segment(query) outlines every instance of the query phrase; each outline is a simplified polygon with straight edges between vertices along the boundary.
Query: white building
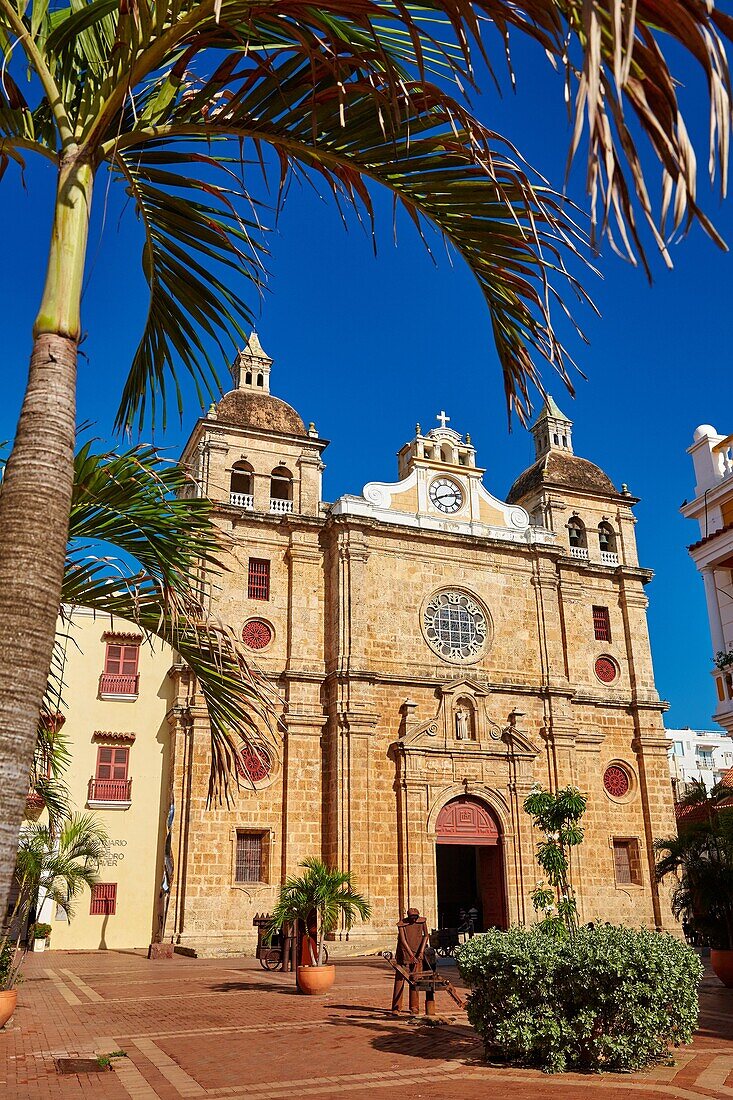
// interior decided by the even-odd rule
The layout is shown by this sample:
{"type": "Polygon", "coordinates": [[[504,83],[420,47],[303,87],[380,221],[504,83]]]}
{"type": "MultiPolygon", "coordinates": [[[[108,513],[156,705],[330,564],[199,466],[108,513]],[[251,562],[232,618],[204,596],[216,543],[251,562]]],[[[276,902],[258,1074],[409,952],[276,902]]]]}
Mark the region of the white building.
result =
{"type": "Polygon", "coordinates": [[[701,575],[704,583],[712,644],[712,669],[717,697],[717,707],[712,717],[733,737],[733,435],[722,436],[711,425],[702,425],[695,429],[692,446],[687,450],[693,459],[696,481],[693,500],[683,502],[681,510],[684,517],[697,520],[700,538],[689,547],[689,551],[701,575]]]}
{"type": "Polygon", "coordinates": [[[686,728],[674,730],[666,729],[666,735],[672,743],[670,749],[670,770],[676,798],[684,794],[692,780],[702,780],[708,792],[733,765],[733,742],[728,735],[719,730],[697,730],[686,728]]]}

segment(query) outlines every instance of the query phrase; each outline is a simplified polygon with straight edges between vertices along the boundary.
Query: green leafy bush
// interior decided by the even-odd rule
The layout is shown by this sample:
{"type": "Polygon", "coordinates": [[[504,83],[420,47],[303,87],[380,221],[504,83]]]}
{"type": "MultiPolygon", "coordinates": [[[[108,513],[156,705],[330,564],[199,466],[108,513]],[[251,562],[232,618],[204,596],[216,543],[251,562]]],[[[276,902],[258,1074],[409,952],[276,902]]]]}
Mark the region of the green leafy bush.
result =
{"type": "Polygon", "coordinates": [[[570,1070],[616,1071],[635,1070],[668,1060],[670,1047],[690,1042],[698,1016],[697,988],[703,969],[694,951],[669,934],[609,925],[579,928],[572,937],[548,935],[540,926],[532,929],[513,928],[507,933],[494,931],[472,938],[455,953],[460,973],[472,989],[468,1004],[469,1020],[484,1041],[487,1055],[504,1057],[510,1063],[540,1067],[549,1073],[570,1070]]]}

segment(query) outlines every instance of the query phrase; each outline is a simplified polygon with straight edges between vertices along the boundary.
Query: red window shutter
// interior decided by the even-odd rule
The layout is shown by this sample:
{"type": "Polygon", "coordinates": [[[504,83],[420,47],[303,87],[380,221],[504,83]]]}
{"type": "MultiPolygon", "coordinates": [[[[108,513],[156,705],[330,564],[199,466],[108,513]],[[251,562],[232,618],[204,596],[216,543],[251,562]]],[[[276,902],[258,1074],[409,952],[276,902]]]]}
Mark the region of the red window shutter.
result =
{"type": "Polygon", "coordinates": [[[96,777],[99,780],[109,780],[113,778],[112,772],[113,764],[113,749],[109,747],[100,747],[98,750],[97,760],[96,777]]]}
{"type": "Polygon", "coordinates": [[[119,674],[121,670],[122,656],[122,646],[118,644],[108,644],[106,649],[105,672],[109,674],[119,674]]]}
{"type": "Polygon", "coordinates": [[[126,780],[128,772],[129,748],[118,748],[112,750],[113,757],[112,762],[112,774],[111,778],[114,780],[126,780]]]}
{"type": "Polygon", "coordinates": [[[116,911],[117,883],[97,883],[92,887],[91,896],[90,915],[114,915],[116,911]]]}
{"type": "Polygon", "coordinates": [[[611,642],[611,632],[609,608],[602,606],[593,606],[593,618],[595,639],[604,641],[611,642]]]}
{"type": "Polygon", "coordinates": [[[104,673],[115,675],[135,675],[138,669],[139,653],[140,645],[132,644],[107,643],[104,673]]]}
{"type": "Polygon", "coordinates": [[[270,600],[270,560],[250,558],[248,568],[248,599],[270,600]]]}
{"type": "Polygon", "coordinates": [[[139,650],[139,646],[135,645],[125,645],[121,647],[122,651],[121,658],[121,671],[123,675],[136,675],[138,668],[139,650]]]}

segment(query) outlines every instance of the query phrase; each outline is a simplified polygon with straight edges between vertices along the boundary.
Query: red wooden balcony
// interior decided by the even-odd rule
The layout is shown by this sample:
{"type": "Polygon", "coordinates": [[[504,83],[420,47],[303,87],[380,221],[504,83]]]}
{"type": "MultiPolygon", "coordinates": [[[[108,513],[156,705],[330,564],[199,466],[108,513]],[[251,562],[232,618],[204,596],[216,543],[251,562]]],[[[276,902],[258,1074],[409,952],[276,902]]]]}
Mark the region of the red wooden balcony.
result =
{"type": "Polygon", "coordinates": [[[99,694],[101,697],[112,696],[119,696],[136,697],[138,694],[139,674],[128,675],[103,672],[100,677],[99,694]]]}
{"type": "Polygon", "coordinates": [[[87,801],[90,803],[95,802],[131,802],[131,779],[121,780],[104,780],[91,777],[89,781],[87,801]]]}

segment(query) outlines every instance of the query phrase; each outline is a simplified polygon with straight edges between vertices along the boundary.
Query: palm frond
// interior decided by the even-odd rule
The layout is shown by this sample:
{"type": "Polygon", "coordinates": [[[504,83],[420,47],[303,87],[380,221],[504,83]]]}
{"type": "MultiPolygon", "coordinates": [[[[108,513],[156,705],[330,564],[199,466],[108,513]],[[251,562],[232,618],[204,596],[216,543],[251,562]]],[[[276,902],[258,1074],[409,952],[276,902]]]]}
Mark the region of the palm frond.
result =
{"type": "Polygon", "coordinates": [[[387,186],[423,236],[428,225],[436,227],[463,258],[478,281],[489,308],[494,339],[503,371],[508,400],[525,420],[530,408],[529,384],[541,384],[536,359],[545,359],[570,386],[566,352],[555,335],[553,308],[558,306],[560,281],[587,302],[582,287],[566,265],[567,258],[583,255],[584,234],[574,220],[572,207],[525,164],[516,150],[498,135],[484,128],[435,85],[402,83],[399,93],[380,78],[360,80],[355,69],[350,80],[335,83],[330,68],[308,59],[287,59],[282,66],[264,66],[257,60],[243,64],[228,84],[232,97],[204,119],[197,113],[199,101],[183,102],[167,132],[177,140],[199,140],[206,133],[254,140],[255,145],[274,149],[278,157],[278,193],[286,193],[289,173],[306,172],[324,180],[337,201],[349,203],[371,221],[372,204],[366,180],[387,186]],[[310,72],[312,88],[305,81],[310,72]]]}
{"type": "Polygon", "coordinates": [[[211,760],[209,796],[213,801],[229,797],[232,782],[241,782],[235,765],[243,746],[264,739],[275,745],[280,698],[263,675],[250,665],[244,644],[228,626],[207,613],[204,606],[224,567],[225,538],[212,521],[209,501],[179,494],[192,488],[183,469],[165,460],[151,447],[140,446],[122,454],[94,453],[86,444],[77,455],[75,485],[71,511],[69,552],[62,590],[62,603],[72,606],[81,605],[137,624],[151,643],[155,638],[168,644],[192,670],[206,704],[211,728],[211,760]],[[99,541],[112,545],[117,553],[101,556],[99,541]]]}
{"type": "Polygon", "coordinates": [[[243,295],[242,278],[249,284],[256,297],[262,293],[266,279],[264,233],[253,200],[245,216],[241,195],[244,180],[233,171],[228,157],[206,147],[177,149],[170,143],[149,143],[133,151],[118,151],[114,163],[133,201],[144,231],[142,269],[149,288],[149,305],[145,328],[123,391],[116,422],[117,428],[129,428],[136,416],[141,427],[147,412],[156,420],[156,398],[161,401],[162,421],[165,426],[166,390],[172,384],[179,414],[183,412],[177,369],[180,364],[193,379],[199,404],[218,395],[217,369],[208,351],[207,338],[213,341],[226,363],[246,338],[245,327],[253,325],[253,314],[243,295]]]}
{"type": "Polygon", "coordinates": [[[605,235],[616,250],[647,265],[644,241],[647,231],[668,262],[668,239],[697,222],[721,244],[697,197],[698,167],[673,70],[681,51],[696,61],[706,83],[709,108],[708,172],[726,192],[732,88],[725,45],[733,38],[733,18],[703,0],[427,0],[416,9],[388,0],[333,0],[314,5],[295,0],[269,7],[246,0],[136,0],[130,6],[102,0],[51,7],[37,0],[21,14],[9,0],[0,0],[0,46],[10,58],[19,40],[40,80],[23,93],[11,75],[0,98],[0,128],[8,134],[0,162],[21,158],[24,144],[56,153],[70,132],[96,165],[107,160],[132,195],[144,232],[143,269],[150,288],[150,311],[117,418],[122,426],[164,407],[163,384],[172,381],[180,405],[176,373],[181,366],[192,375],[201,396],[217,388],[213,346],[225,361],[245,324],[264,279],[264,240],[243,151],[217,144],[221,135],[252,142],[266,176],[271,175],[273,149],[280,198],[295,167],[321,176],[338,202],[345,199],[372,216],[367,180],[388,186],[415,222],[436,225],[471,267],[485,295],[509,401],[526,418],[530,391],[545,360],[569,383],[568,363],[550,307],[554,295],[583,294],[566,267],[585,246],[570,207],[525,165],[512,144],[481,126],[466,110],[463,91],[474,79],[472,56],[477,49],[489,64],[496,45],[513,70],[512,43],[518,34],[539,43],[558,69],[575,116],[568,159],[586,158],[592,241],[605,235]],[[233,270],[245,281],[234,286],[233,270]]]}

